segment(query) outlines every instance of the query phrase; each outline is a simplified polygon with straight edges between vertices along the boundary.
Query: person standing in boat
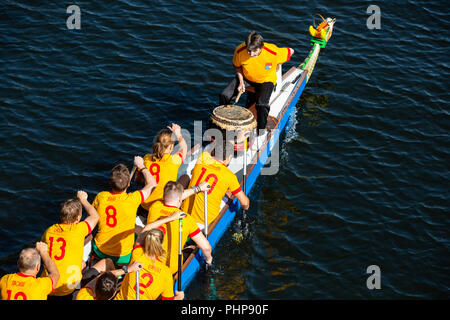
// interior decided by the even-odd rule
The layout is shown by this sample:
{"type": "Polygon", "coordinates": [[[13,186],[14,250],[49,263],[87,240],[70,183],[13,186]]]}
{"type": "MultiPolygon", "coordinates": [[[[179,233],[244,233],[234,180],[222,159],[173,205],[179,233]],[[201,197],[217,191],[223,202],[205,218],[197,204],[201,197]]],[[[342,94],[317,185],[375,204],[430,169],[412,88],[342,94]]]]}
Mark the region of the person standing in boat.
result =
{"type": "Polygon", "coordinates": [[[257,115],[257,125],[258,133],[263,133],[267,123],[267,119],[270,109],[269,101],[277,81],[277,69],[280,64],[289,61],[294,52],[293,48],[280,48],[273,44],[265,42],[263,38],[259,33],[252,31],[247,37],[246,41],[237,46],[234,52],[233,59],[233,65],[236,71],[236,76],[227,86],[222,92],[219,97],[220,103],[222,105],[230,104],[235,98],[239,92],[245,92],[247,86],[252,86],[255,90],[255,95],[257,115]]]}
{"type": "Polygon", "coordinates": [[[136,290],[139,289],[139,296],[141,300],[156,300],[159,296],[163,300],[184,300],[184,291],[179,291],[173,292],[173,279],[170,270],[165,264],[166,252],[163,247],[164,234],[162,224],[182,218],[183,212],[179,211],[174,211],[171,215],[146,225],[142,230],[139,235],[132,253],[131,263],[138,260],[142,265],[142,269],[139,274],[139,288],[136,287],[136,275],[127,274],[122,283],[121,288],[114,300],[136,300],[136,290]]]}
{"type": "MultiPolygon", "coordinates": [[[[82,271],[86,265],[83,259],[84,243],[85,237],[88,236],[98,223],[99,216],[96,210],[88,201],[88,194],[81,190],[77,192],[77,198],[67,200],[61,204],[60,215],[61,223],[55,224],[49,227],[44,233],[41,240],[48,245],[50,257],[56,264],[60,274],[60,277],[54,292],[47,298],[52,299],[72,299],[72,294],[82,277],[82,271]],[[81,222],[83,206],[88,215],[86,219],[81,222]]],[[[47,276],[47,270],[44,269],[42,276],[47,276]]]]}
{"type": "MultiPolygon", "coordinates": [[[[157,201],[150,207],[147,222],[150,223],[162,218],[169,216],[174,212],[178,211],[182,203],[184,190],[181,183],[173,181],[169,181],[164,188],[164,201],[157,201]]],[[[178,271],[178,250],[179,242],[178,221],[173,221],[162,226],[166,235],[163,242],[163,249],[167,252],[166,263],[173,275],[178,271]]],[[[212,263],[211,247],[209,242],[201,231],[193,218],[189,215],[183,219],[182,240],[182,247],[186,242],[189,236],[202,251],[208,265],[212,263]]],[[[193,186],[196,194],[208,189],[209,185],[207,182],[201,182],[199,187],[193,186]]]]}
{"type": "MultiPolygon", "coordinates": [[[[204,151],[199,157],[195,166],[192,171],[192,175],[190,180],[189,187],[198,186],[203,181],[208,182],[211,186],[207,193],[208,225],[212,223],[218,216],[220,212],[220,205],[224,196],[229,192],[237,198],[241,206],[245,210],[249,209],[250,202],[248,198],[242,190],[235,174],[227,167],[232,159],[234,152],[234,144],[224,139],[223,143],[217,143],[211,153],[204,151]]],[[[181,207],[183,211],[191,215],[202,230],[204,227],[204,194],[202,193],[186,199],[181,207]]]]}
{"type": "Polygon", "coordinates": [[[0,280],[0,300],[47,300],[47,296],[55,289],[59,279],[59,272],[55,263],[49,256],[47,243],[42,242],[37,242],[35,248],[26,248],[21,251],[17,263],[19,270],[17,273],[4,275],[0,280]],[[45,277],[35,278],[39,272],[42,260],[49,274],[45,277]]]}
{"type": "MultiPolygon", "coordinates": [[[[153,147],[153,152],[150,154],[146,154],[143,158],[145,167],[148,169],[156,181],[157,185],[149,197],[141,205],[138,214],[145,217],[152,203],[156,200],[162,200],[164,187],[168,181],[176,181],[177,179],[178,170],[185,158],[187,153],[187,144],[181,133],[181,127],[173,122],[172,125],[160,131],[156,137],[153,147]],[[178,143],[179,149],[173,154],[175,144],[174,135],[178,143]]],[[[135,181],[142,184],[140,172],[138,172],[135,181]]]]}
{"type": "Polygon", "coordinates": [[[98,231],[92,243],[92,249],[96,256],[101,259],[108,258],[112,259],[115,264],[128,264],[130,260],[135,238],[135,230],[136,214],[138,206],[147,199],[156,185],[156,181],[144,165],[142,157],[135,156],[134,161],[134,165],[143,173],[146,184],[143,189],[130,193],[126,192],[130,182],[130,173],[127,167],[123,164],[119,164],[112,169],[109,180],[111,191],[101,191],[95,198],[92,204],[99,214],[100,218],[98,225],[98,231]]]}

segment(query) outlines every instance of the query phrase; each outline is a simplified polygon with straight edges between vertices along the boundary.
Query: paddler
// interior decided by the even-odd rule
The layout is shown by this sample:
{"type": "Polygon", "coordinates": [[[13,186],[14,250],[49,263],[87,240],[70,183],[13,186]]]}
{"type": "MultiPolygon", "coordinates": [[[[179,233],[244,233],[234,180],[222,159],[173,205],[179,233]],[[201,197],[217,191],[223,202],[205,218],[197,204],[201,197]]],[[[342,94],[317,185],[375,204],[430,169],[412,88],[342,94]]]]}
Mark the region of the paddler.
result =
{"type": "Polygon", "coordinates": [[[276,72],[280,64],[289,61],[294,52],[293,48],[280,48],[273,44],[265,42],[263,38],[259,33],[252,31],[247,37],[246,41],[238,45],[234,52],[233,59],[233,65],[236,71],[236,76],[221,93],[219,97],[220,103],[222,105],[230,104],[230,101],[234,100],[239,92],[245,92],[247,86],[252,86],[255,90],[255,95],[257,115],[257,124],[258,134],[263,134],[266,127],[268,117],[270,109],[269,101],[277,82],[277,77],[276,72]]]}
{"type": "MultiPolygon", "coordinates": [[[[154,201],[163,199],[163,193],[164,187],[168,181],[175,181],[177,178],[178,170],[185,158],[187,153],[187,144],[181,133],[181,127],[173,122],[172,125],[164,129],[160,130],[155,139],[153,147],[152,153],[146,154],[143,158],[145,167],[148,169],[156,181],[157,185],[149,197],[139,208],[138,214],[146,217],[149,208],[154,201]],[[178,142],[178,150],[175,151],[175,142],[178,142]]],[[[140,183],[141,177],[140,171],[138,173],[136,182],[140,183]]]]}
{"type": "MultiPolygon", "coordinates": [[[[164,201],[157,201],[150,207],[148,217],[147,224],[168,216],[179,210],[182,203],[184,190],[181,183],[173,181],[169,181],[164,188],[164,201]]],[[[179,242],[178,221],[175,220],[163,225],[162,228],[166,235],[163,242],[163,247],[167,254],[165,261],[173,275],[177,272],[178,263],[177,259],[179,242]]],[[[209,265],[212,263],[211,246],[209,242],[201,231],[193,218],[189,215],[183,219],[182,240],[182,246],[184,246],[189,237],[202,251],[205,258],[205,262],[209,265]]],[[[196,189],[195,194],[200,193],[208,189],[204,186],[210,187],[208,183],[203,182],[198,185],[201,187],[193,187],[196,189]]]]}
{"type": "MultiPolygon", "coordinates": [[[[223,143],[217,143],[211,152],[205,151],[200,155],[192,171],[192,176],[190,180],[189,187],[199,186],[201,182],[206,181],[212,186],[208,191],[207,200],[207,206],[208,210],[207,215],[208,221],[208,225],[212,223],[216,219],[220,212],[220,207],[222,199],[228,192],[235,196],[240,203],[241,207],[245,210],[249,209],[250,202],[248,198],[242,190],[236,176],[228,167],[234,153],[234,146],[230,141],[224,140],[223,143]]],[[[203,192],[186,199],[181,207],[183,211],[191,215],[202,230],[204,227],[204,196],[203,192]]]]}

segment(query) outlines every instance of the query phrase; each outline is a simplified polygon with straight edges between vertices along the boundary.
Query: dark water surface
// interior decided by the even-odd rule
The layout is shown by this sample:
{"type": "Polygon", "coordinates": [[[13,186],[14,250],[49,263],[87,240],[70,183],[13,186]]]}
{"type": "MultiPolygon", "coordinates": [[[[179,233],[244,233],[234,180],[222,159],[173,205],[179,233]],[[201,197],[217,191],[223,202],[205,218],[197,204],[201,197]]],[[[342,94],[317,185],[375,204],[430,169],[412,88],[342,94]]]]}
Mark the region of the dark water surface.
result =
{"type": "Polygon", "coordinates": [[[233,76],[231,61],[233,51],[251,29],[261,32],[267,41],[296,49],[284,70],[301,63],[309,49],[308,27],[315,12],[337,18],[334,36],[320,56],[314,72],[281,139],[281,168],[276,176],[261,176],[252,190],[250,235],[241,244],[233,240],[232,230],[223,237],[214,253],[214,267],[210,274],[198,276],[185,293],[188,299],[284,299],[449,298],[449,128],[449,35],[444,26],[449,24],[448,6],[442,1],[394,1],[373,3],[369,1],[131,1],[75,1],[81,9],[81,30],[67,30],[67,2],[3,0],[0,5],[0,149],[0,275],[14,271],[18,252],[38,239],[46,228],[58,220],[58,204],[82,189],[88,192],[90,202],[106,185],[109,170],[119,162],[132,165],[132,155],[149,153],[155,133],[172,121],[191,131],[195,120],[205,120],[218,102],[218,94],[233,76]],[[368,30],[366,7],[375,3],[381,8],[381,30],[368,30]],[[368,265],[378,265],[381,270],[381,290],[369,290],[366,285],[368,265]]]}

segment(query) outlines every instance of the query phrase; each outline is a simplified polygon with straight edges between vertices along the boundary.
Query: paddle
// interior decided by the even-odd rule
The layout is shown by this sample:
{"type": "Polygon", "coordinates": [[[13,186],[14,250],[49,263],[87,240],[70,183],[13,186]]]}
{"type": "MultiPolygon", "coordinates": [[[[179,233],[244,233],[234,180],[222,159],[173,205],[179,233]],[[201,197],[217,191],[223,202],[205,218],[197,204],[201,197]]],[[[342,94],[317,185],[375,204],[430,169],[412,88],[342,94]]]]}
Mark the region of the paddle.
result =
{"type": "Polygon", "coordinates": [[[207,190],[205,190],[204,193],[204,231],[206,239],[208,238],[208,214],[207,197],[207,190]]]}
{"type": "MultiPolygon", "coordinates": [[[[247,139],[245,136],[244,145],[243,164],[243,191],[245,195],[246,193],[246,185],[247,167],[247,139]]],[[[243,210],[243,221],[245,224],[246,220],[246,210],[243,210]]]]}
{"type": "Polygon", "coordinates": [[[139,300],[140,289],[139,284],[139,270],[137,270],[136,273],[136,300],[139,300]]]}
{"type": "Polygon", "coordinates": [[[183,247],[182,240],[182,227],[183,229],[182,222],[183,218],[187,216],[184,212],[182,215],[181,213],[181,217],[179,220],[179,242],[178,261],[178,291],[182,291],[181,281],[182,269],[182,245],[183,247]]]}

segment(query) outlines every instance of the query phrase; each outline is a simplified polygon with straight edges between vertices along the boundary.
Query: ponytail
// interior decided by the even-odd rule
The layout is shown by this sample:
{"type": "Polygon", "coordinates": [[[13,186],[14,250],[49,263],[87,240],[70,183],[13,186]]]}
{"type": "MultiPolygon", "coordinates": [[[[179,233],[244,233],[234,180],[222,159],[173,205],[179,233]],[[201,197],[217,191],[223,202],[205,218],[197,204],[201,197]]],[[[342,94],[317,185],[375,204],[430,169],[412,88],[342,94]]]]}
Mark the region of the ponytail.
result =
{"type": "Polygon", "coordinates": [[[163,157],[165,153],[164,152],[167,148],[175,143],[175,142],[172,138],[172,133],[170,130],[166,129],[162,129],[158,134],[155,140],[155,142],[153,146],[153,152],[151,155],[151,161],[160,161],[163,157]]]}
{"type": "Polygon", "coordinates": [[[144,250],[145,254],[149,257],[157,258],[162,256],[166,254],[165,250],[164,250],[162,245],[164,237],[164,233],[159,229],[152,229],[145,234],[144,246],[144,250]]]}

